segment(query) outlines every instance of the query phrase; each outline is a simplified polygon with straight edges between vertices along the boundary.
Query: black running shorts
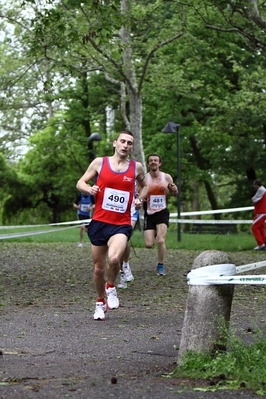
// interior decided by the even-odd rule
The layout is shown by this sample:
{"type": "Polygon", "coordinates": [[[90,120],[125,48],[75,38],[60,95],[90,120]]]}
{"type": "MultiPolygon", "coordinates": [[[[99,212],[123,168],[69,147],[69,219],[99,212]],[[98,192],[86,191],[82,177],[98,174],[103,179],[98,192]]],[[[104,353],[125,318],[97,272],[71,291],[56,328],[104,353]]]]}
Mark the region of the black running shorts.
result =
{"type": "Polygon", "coordinates": [[[129,240],[132,234],[132,226],[130,225],[114,225],[94,220],[92,220],[89,225],[88,228],[88,236],[92,244],[96,246],[102,246],[107,245],[108,242],[111,237],[117,234],[123,234],[127,236],[128,240],[129,240]]]}
{"type": "Polygon", "coordinates": [[[164,209],[151,215],[148,215],[145,211],[144,218],[144,230],[156,230],[156,225],[161,224],[166,224],[168,228],[169,226],[169,220],[170,214],[168,209],[164,209]]]}

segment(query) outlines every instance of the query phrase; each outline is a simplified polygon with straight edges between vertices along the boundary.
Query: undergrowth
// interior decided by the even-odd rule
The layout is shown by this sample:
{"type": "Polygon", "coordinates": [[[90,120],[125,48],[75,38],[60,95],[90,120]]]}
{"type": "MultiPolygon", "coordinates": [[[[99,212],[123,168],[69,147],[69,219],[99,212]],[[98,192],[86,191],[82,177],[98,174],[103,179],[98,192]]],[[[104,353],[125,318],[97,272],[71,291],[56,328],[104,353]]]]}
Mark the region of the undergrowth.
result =
{"type": "Polygon", "coordinates": [[[233,335],[229,337],[228,342],[227,351],[221,352],[216,352],[215,354],[205,353],[197,353],[193,351],[186,352],[180,363],[171,374],[171,377],[183,377],[195,379],[202,379],[215,381],[215,388],[213,385],[208,388],[195,388],[199,390],[237,389],[250,389],[260,395],[266,395],[266,339],[260,331],[259,336],[252,344],[248,345],[241,339],[233,335]]]}

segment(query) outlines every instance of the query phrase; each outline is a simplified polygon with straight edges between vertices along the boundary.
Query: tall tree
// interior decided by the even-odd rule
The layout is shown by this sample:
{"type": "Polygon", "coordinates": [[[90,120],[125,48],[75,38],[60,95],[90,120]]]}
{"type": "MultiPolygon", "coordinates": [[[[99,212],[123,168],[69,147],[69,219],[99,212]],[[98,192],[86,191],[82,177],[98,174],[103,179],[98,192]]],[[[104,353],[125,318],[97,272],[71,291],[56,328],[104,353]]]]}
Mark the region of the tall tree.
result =
{"type": "Polygon", "coordinates": [[[123,121],[123,128],[131,129],[135,137],[135,146],[133,156],[144,164],[144,154],[142,140],[142,92],[143,84],[148,72],[148,67],[152,58],[159,49],[168,45],[183,36],[181,29],[182,22],[179,10],[175,8],[174,4],[166,4],[163,0],[151,1],[133,1],[126,0],[114,1],[109,4],[94,3],[89,1],[83,2],[75,2],[66,0],[59,3],[55,2],[52,7],[45,8],[41,13],[37,13],[34,21],[35,39],[31,41],[31,47],[34,53],[42,54],[49,60],[55,61],[54,55],[56,50],[57,60],[66,68],[70,69],[80,61],[86,59],[88,64],[97,66],[98,70],[105,74],[106,79],[118,85],[120,91],[121,105],[120,110],[123,121]]]}
{"type": "MultiPolygon", "coordinates": [[[[263,73],[264,56],[246,44],[240,35],[235,32],[214,31],[210,37],[208,31],[198,24],[198,19],[191,17],[189,28],[190,36],[182,44],[178,42],[159,52],[163,65],[152,65],[151,72],[152,78],[146,85],[144,94],[148,101],[146,107],[145,124],[152,126],[145,138],[145,146],[150,149],[160,147],[164,142],[165,152],[165,162],[171,169],[176,164],[172,148],[176,148],[175,138],[164,135],[154,135],[154,131],[159,132],[162,128],[161,118],[168,113],[168,117],[181,124],[182,183],[183,199],[188,199],[189,191],[187,187],[192,177],[204,185],[210,203],[213,209],[220,207],[234,199],[234,205],[249,204],[252,183],[245,177],[246,171],[256,170],[259,175],[266,168],[264,138],[265,103],[264,96],[265,77],[263,73]],[[237,185],[238,197],[231,197],[237,185]],[[218,188],[228,186],[228,191],[218,188]],[[152,96],[147,97],[146,88],[152,96]],[[157,81],[157,87],[152,83],[157,81]]],[[[216,12],[216,23],[220,24],[221,16],[216,12]]]]}
{"type": "Polygon", "coordinates": [[[4,220],[10,222],[26,209],[39,209],[39,218],[46,222],[58,223],[73,211],[72,206],[76,193],[76,182],[88,163],[86,146],[80,146],[80,131],[73,132],[66,123],[67,119],[67,115],[62,115],[58,114],[50,118],[45,131],[41,131],[36,133],[29,139],[31,148],[18,164],[18,170],[20,178],[20,183],[9,187],[8,194],[4,202],[3,212],[4,220]]]}

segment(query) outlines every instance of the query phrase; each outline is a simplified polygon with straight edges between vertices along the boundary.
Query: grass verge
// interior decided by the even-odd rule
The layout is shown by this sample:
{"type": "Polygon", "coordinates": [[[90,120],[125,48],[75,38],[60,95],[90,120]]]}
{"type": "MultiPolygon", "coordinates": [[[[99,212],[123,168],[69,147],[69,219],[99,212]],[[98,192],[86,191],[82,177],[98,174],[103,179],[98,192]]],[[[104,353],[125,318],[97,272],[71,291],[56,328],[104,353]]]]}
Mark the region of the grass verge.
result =
{"type": "MultiPolygon", "coordinates": [[[[182,233],[181,237],[181,241],[178,242],[177,231],[170,226],[166,238],[166,248],[171,249],[198,250],[202,251],[210,249],[231,252],[235,251],[252,250],[256,244],[255,240],[251,233],[221,234],[196,234],[182,233]]],[[[25,227],[22,226],[19,228],[0,229],[0,237],[2,241],[11,242],[32,242],[41,243],[64,242],[79,242],[79,226],[63,227],[55,227],[49,226],[37,227],[39,226],[25,227]],[[9,238],[2,239],[1,235],[10,234],[9,238]],[[11,237],[15,233],[20,233],[20,237],[11,237]],[[30,235],[21,235],[25,233],[30,235]]],[[[131,239],[132,246],[138,248],[145,248],[142,231],[135,230],[131,239]]],[[[84,239],[88,241],[87,237],[84,239]]]]}
{"type": "Polygon", "coordinates": [[[249,345],[245,344],[241,339],[235,336],[230,337],[228,343],[228,350],[225,352],[218,352],[214,355],[206,353],[196,353],[192,351],[188,351],[184,356],[180,365],[179,364],[171,374],[172,378],[182,377],[183,378],[202,379],[209,380],[211,386],[202,388],[201,387],[195,388],[196,390],[207,391],[216,391],[220,389],[241,389],[245,388],[253,390],[258,395],[266,395],[266,339],[261,333],[254,343],[249,345]]]}

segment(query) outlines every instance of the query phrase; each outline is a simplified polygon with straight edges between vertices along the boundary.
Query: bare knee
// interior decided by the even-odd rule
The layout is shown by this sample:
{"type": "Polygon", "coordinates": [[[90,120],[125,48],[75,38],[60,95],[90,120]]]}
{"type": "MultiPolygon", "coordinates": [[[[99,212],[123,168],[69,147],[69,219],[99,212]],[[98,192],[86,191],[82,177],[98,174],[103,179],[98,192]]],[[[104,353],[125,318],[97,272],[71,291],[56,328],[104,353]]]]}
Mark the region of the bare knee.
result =
{"type": "Polygon", "coordinates": [[[109,258],[108,256],[108,261],[109,267],[114,268],[118,265],[116,264],[119,264],[120,260],[117,256],[110,256],[109,258]]]}
{"type": "Polygon", "coordinates": [[[153,248],[154,243],[148,242],[146,242],[145,245],[147,249],[149,249],[153,248]]]}
{"type": "Polygon", "coordinates": [[[157,238],[157,244],[160,245],[164,245],[165,241],[165,239],[163,238],[157,238]]]}
{"type": "Polygon", "coordinates": [[[148,230],[144,231],[144,237],[145,247],[149,249],[153,248],[153,247],[155,243],[155,231],[151,230],[148,230]]]}
{"type": "Polygon", "coordinates": [[[94,275],[97,277],[103,278],[104,276],[105,270],[101,265],[95,264],[94,267],[94,275]]]}

